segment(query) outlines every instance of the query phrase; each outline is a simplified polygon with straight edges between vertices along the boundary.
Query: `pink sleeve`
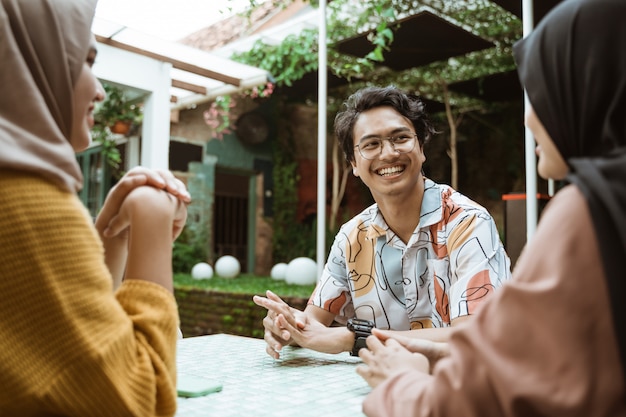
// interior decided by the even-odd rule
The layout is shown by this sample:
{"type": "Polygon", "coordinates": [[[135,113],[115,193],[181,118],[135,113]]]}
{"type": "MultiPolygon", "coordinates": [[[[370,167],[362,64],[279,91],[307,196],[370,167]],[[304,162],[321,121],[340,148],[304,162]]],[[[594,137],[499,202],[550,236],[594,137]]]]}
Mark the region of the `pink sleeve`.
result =
{"type": "Polygon", "coordinates": [[[568,187],[558,193],[544,213],[536,233],[519,259],[511,281],[485,303],[469,323],[453,333],[450,340],[450,356],[437,364],[431,377],[411,370],[395,376],[374,389],[364,402],[364,411],[369,417],[376,416],[450,416],[481,417],[490,415],[526,417],[536,415],[626,415],[625,389],[609,305],[607,289],[591,219],[584,199],[576,188],[568,187]]]}

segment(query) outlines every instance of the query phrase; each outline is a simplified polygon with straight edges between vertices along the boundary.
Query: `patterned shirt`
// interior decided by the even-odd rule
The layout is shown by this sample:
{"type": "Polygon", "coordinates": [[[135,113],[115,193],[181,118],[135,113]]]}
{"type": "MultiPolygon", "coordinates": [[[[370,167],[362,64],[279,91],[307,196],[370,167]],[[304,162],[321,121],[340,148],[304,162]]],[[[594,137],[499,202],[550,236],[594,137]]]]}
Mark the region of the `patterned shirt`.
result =
{"type": "Polygon", "coordinates": [[[449,326],[452,319],[474,313],[483,299],[511,277],[510,262],[499,237],[496,225],[487,210],[451,188],[426,179],[419,223],[407,245],[389,228],[375,203],[342,226],[335,239],[322,275],[309,303],[335,314],[340,323],[353,316],[374,321],[377,328],[400,330],[449,326]]]}

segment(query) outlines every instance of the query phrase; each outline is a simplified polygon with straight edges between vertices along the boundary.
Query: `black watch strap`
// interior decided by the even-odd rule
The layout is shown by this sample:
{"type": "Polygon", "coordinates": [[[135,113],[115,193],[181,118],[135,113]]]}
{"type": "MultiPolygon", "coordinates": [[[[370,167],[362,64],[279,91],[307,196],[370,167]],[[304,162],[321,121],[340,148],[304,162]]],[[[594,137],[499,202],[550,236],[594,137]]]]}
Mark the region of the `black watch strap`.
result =
{"type": "Polygon", "coordinates": [[[347,324],[347,328],[355,334],[355,338],[352,350],[350,353],[353,356],[358,356],[358,353],[361,348],[366,348],[366,341],[367,337],[371,335],[372,330],[374,327],[374,322],[369,320],[365,320],[359,319],[353,318],[355,319],[349,319],[347,324]]]}
{"type": "Polygon", "coordinates": [[[361,348],[367,348],[366,342],[367,336],[359,336],[355,334],[355,341],[351,352],[350,353],[351,356],[358,356],[358,353],[361,348]]]}

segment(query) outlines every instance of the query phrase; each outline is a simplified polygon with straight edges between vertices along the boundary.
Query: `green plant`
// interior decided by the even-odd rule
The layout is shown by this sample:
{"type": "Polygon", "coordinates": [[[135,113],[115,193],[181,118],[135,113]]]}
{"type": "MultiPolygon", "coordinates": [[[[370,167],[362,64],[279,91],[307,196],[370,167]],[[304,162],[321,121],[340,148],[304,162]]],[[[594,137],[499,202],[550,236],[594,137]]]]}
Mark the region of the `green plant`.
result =
{"type": "Polygon", "coordinates": [[[121,162],[121,156],[117,146],[116,140],[111,130],[112,126],[118,121],[129,123],[141,123],[143,116],[141,107],[130,102],[126,97],[124,92],[121,88],[107,83],[102,83],[106,93],[106,99],[97,105],[94,114],[94,120],[95,124],[92,130],[92,140],[101,144],[101,152],[108,165],[115,170],[118,170],[121,162]]]}
{"type": "Polygon", "coordinates": [[[263,295],[268,289],[282,297],[292,297],[309,298],[316,285],[301,285],[289,284],[282,280],[275,280],[270,277],[264,276],[258,276],[247,274],[243,274],[235,278],[222,278],[214,275],[211,279],[201,280],[193,279],[190,274],[174,273],[174,284],[175,288],[195,288],[223,292],[242,294],[256,294],[263,295]]]}
{"type": "Polygon", "coordinates": [[[225,134],[232,133],[231,127],[232,127],[234,118],[230,111],[236,104],[236,100],[230,95],[225,96],[217,96],[208,109],[203,114],[205,123],[210,127],[212,136],[220,140],[223,140],[225,134]]]}
{"type": "MultiPolygon", "coordinates": [[[[522,27],[520,19],[488,0],[469,0],[458,2],[443,0],[362,0],[356,10],[354,0],[337,0],[329,2],[327,13],[328,67],[335,75],[348,79],[355,77],[365,82],[380,85],[393,84],[410,91],[418,90],[422,95],[442,102],[441,82],[450,83],[508,70],[514,67],[511,45],[522,36],[522,27]],[[384,52],[393,47],[394,33],[398,26],[394,23],[403,15],[409,15],[424,9],[453,22],[462,22],[479,36],[492,41],[495,47],[429,65],[400,72],[381,70],[374,65],[384,62],[384,52]],[[373,48],[364,58],[356,58],[338,52],[335,46],[337,42],[365,31],[370,31],[368,38],[373,48]]],[[[289,86],[308,72],[318,70],[318,29],[306,29],[295,35],[287,36],[280,44],[268,43],[259,40],[247,51],[233,54],[231,59],[262,68],[275,76],[277,87],[289,86]]],[[[465,104],[462,96],[456,95],[452,97],[454,105],[465,104]]],[[[250,0],[251,8],[260,5],[259,0],[250,0]]],[[[275,0],[285,6],[294,0],[275,0]]],[[[317,1],[309,0],[312,5],[317,5],[317,1]]]]}
{"type": "Polygon", "coordinates": [[[172,257],[173,271],[176,273],[189,273],[194,265],[200,262],[206,262],[206,236],[201,233],[197,234],[188,227],[185,227],[181,234],[174,243],[172,257]]]}
{"type": "Polygon", "coordinates": [[[203,112],[204,121],[210,128],[212,137],[223,140],[225,134],[231,134],[234,128],[233,124],[237,117],[232,111],[240,98],[249,97],[253,99],[270,97],[274,91],[275,84],[270,81],[265,84],[256,86],[242,92],[242,93],[216,97],[207,110],[203,112]]]}
{"type": "Polygon", "coordinates": [[[117,121],[136,123],[141,123],[143,117],[142,108],[138,105],[128,99],[123,89],[108,83],[102,83],[107,96],[104,101],[97,105],[94,114],[94,120],[96,124],[110,127],[117,121]]]}

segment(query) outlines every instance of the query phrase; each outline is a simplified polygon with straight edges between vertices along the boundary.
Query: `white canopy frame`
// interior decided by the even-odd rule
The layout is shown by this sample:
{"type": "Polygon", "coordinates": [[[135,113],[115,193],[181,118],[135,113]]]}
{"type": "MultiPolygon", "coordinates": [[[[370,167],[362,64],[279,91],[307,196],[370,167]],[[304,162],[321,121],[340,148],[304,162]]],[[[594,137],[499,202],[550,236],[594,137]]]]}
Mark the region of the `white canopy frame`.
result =
{"type": "Polygon", "coordinates": [[[149,36],[119,24],[96,17],[92,26],[98,45],[98,61],[94,68],[95,75],[102,80],[125,86],[134,97],[143,97],[144,107],[142,129],[141,158],[131,155],[131,166],[139,164],[156,169],[168,169],[169,161],[170,111],[193,108],[199,104],[210,101],[221,95],[230,94],[270,82],[271,77],[265,70],[240,63],[183,45],[149,36]]]}

